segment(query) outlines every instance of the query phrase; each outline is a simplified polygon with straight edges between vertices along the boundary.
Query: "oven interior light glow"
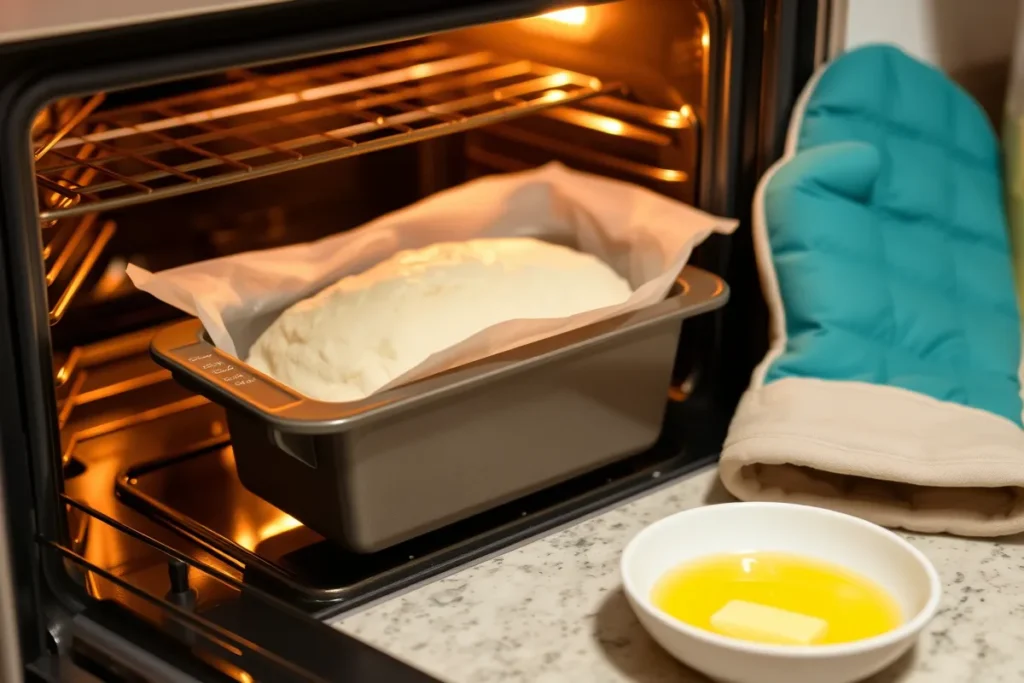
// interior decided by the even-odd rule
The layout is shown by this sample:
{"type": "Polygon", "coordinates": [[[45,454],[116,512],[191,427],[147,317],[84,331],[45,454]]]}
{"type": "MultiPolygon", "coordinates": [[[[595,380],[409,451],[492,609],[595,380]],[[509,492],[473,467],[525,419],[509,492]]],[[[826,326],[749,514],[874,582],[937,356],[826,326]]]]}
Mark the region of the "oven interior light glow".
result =
{"type": "Polygon", "coordinates": [[[560,23],[573,26],[581,26],[587,23],[588,15],[588,11],[587,7],[581,6],[578,6],[554,11],[540,15],[541,18],[560,23]]]}

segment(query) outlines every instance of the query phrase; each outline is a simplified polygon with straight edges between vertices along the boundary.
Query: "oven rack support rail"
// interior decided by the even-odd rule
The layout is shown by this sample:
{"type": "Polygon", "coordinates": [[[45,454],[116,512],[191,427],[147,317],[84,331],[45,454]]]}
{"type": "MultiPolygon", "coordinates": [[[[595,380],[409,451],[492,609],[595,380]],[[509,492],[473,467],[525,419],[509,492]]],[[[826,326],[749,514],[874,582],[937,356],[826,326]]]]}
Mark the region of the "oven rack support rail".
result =
{"type": "Polygon", "coordinates": [[[230,84],[180,96],[113,109],[94,109],[41,156],[35,165],[40,194],[40,217],[43,223],[200,191],[503,122],[595,96],[622,92],[622,86],[582,74],[525,60],[508,59],[487,51],[458,51],[443,43],[428,43],[277,75],[265,75],[241,68],[229,72],[230,84]]]}
{"type": "MultiPolygon", "coordinates": [[[[217,622],[191,605],[171,600],[169,595],[154,594],[126,580],[116,571],[99,566],[85,557],[79,550],[39,535],[37,542],[45,549],[55,552],[69,566],[75,566],[87,590],[102,581],[116,587],[129,602],[125,603],[129,610],[195,650],[203,660],[221,671],[239,673],[252,665],[274,678],[283,673],[290,673],[297,679],[328,683],[328,679],[259,642],[217,622]]],[[[283,627],[321,628],[309,615],[277,597],[212,566],[200,563],[188,555],[135,530],[100,511],[62,494],[62,502],[69,508],[80,512],[92,523],[106,525],[136,542],[157,550],[171,567],[175,565],[183,570],[176,573],[187,577],[189,571],[202,574],[234,591],[237,599],[246,601],[251,612],[256,607],[265,618],[279,620],[283,627]]]]}

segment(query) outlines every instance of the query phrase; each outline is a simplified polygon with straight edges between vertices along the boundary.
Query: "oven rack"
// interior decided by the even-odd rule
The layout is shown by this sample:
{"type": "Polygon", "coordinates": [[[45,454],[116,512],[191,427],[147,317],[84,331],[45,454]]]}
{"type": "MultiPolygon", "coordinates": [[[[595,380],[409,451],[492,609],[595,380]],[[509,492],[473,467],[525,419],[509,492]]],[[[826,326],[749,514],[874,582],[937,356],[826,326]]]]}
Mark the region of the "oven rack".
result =
{"type": "Polygon", "coordinates": [[[642,185],[684,201],[693,201],[687,193],[692,189],[693,179],[689,171],[695,166],[699,147],[699,122],[689,105],[674,110],[646,105],[616,96],[596,96],[579,103],[545,110],[533,118],[500,123],[471,133],[467,141],[466,158],[486,171],[513,172],[534,168],[546,159],[555,159],[588,170],[642,185]],[[528,124],[541,119],[575,129],[581,129],[593,137],[561,134],[561,129],[538,130],[528,124]],[[607,141],[615,143],[617,149],[609,151],[607,141]]]}
{"type": "MultiPolygon", "coordinates": [[[[43,549],[53,553],[78,575],[91,596],[96,597],[105,593],[116,593],[120,604],[149,624],[188,647],[213,668],[236,680],[251,680],[255,677],[277,680],[283,677],[326,683],[328,679],[283,655],[259,628],[249,633],[237,627],[238,616],[268,620],[285,629],[308,629],[315,624],[307,615],[292,605],[228,572],[217,568],[133,528],[89,505],[62,494],[62,502],[94,525],[101,525],[128,542],[146,546],[163,559],[164,576],[169,578],[169,591],[162,593],[157,590],[161,582],[140,585],[125,575],[122,568],[103,567],[85,556],[80,549],[40,536],[37,541],[43,549]],[[226,598],[220,606],[199,604],[193,587],[197,581],[219,584],[226,598]]],[[[76,624],[72,622],[69,646],[75,650],[74,633],[76,624]]]]}
{"type": "Polygon", "coordinates": [[[50,305],[48,318],[51,326],[59,322],[97,264],[104,250],[117,231],[114,221],[99,221],[96,214],[87,214],[83,216],[58,220],[45,234],[43,250],[43,256],[46,269],[45,277],[50,305]]]}
{"type": "Polygon", "coordinates": [[[33,157],[37,161],[53,148],[53,146],[81,124],[106,98],[101,92],[87,99],[71,98],[52,102],[43,108],[37,115],[32,125],[33,157]]]}
{"type": "Polygon", "coordinates": [[[488,135],[522,145],[545,150],[565,158],[572,158],[606,168],[618,174],[644,180],[675,184],[687,182],[690,178],[689,173],[679,169],[658,167],[636,162],[552,137],[525,131],[512,126],[497,125],[486,130],[488,135]]]}
{"type": "MultiPolygon", "coordinates": [[[[43,256],[47,294],[50,305],[48,318],[51,326],[59,322],[97,264],[116,231],[116,224],[109,220],[100,221],[95,213],[78,216],[45,220],[40,223],[43,236],[43,256]]],[[[37,115],[37,126],[33,137],[34,157],[37,162],[73,130],[99,132],[101,127],[84,123],[85,119],[103,102],[104,96],[100,94],[83,101],[76,99],[51,103],[37,115]]],[[[72,206],[78,201],[67,194],[66,188],[87,184],[95,178],[96,172],[88,165],[89,159],[97,154],[97,147],[92,144],[78,146],[73,155],[79,165],[71,166],[38,183],[38,202],[41,207],[58,210],[72,206]]]]}
{"type": "Polygon", "coordinates": [[[55,385],[59,388],[67,384],[94,365],[127,358],[145,353],[154,335],[160,330],[159,326],[85,346],[75,347],[65,356],[55,358],[55,385]]]}
{"type": "Polygon", "coordinates": [[[176,196],[494,124],[622,89],[594,77],[525,60],[506,58],[488,51],[459,51],[443,43],[427,43],[273,76],[239,68],[227,74],[235,81],[228,85],[161,100],[117,108],[94,110],[69,134],[52,144],[36,163],[36,177],[43,194],[59,195],[60,201],[40,202],[40,217],[44,222],[176,196]]]}
{"type": "Polygon", "coordinates": [[[202,397],[182,391],[160,391],[168,386],[177,387],[171,381],[171,374],[151,361],[148,354],[149,342],[159,330],[159,326],[85,346],[75,347],[65,356],[56,358],[54,380],[57,396],[57,421],[61,436],[61,457],[66,467],[81,443],[207,405],[208,401],[202,397]],[[75,412],[85,410],[97,414],[84,419],[75,412]]]}

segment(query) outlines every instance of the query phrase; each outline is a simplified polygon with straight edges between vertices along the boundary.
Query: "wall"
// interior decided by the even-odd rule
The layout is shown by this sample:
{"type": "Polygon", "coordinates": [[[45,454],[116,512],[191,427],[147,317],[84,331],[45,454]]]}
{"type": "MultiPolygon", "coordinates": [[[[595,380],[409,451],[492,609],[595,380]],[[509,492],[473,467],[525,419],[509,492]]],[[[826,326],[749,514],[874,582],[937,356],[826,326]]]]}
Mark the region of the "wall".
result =
{"type": "Polygon", "coordinates": [[[845,4],[845,25],[840,32],[846,49],[867,43],[878,42],[896,43],[915,56],[937,65],[970,90],[997,120],[1001,110],[1017,28],[1018,0],[846,0],[835,4],[835,12],[841,15],[845,4]]]}

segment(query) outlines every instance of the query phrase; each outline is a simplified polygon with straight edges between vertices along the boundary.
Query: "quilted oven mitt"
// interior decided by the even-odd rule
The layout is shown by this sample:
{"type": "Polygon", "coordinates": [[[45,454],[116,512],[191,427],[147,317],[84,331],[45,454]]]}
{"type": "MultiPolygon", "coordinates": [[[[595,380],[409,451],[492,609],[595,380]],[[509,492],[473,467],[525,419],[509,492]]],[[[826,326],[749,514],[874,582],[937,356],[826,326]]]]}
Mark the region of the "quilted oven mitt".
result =
{"type": "Polygon", "coordinates": [[[772,342],[736,412],[721,456],[720,477],[729,491],[742,500],[783,500],[835,508],[882,524],[918,531],[993,536],[1024,531],[1024,440],[1021,392],[1021,323],[1016,301],[996,138],[980,106],[941,73],[888,46],[870,46],[847,53],[819,72],[803,92],[792,117],[784,158],[764,176],[755,195],[753,227],[758,266],[770,313],[772,342]]]}

